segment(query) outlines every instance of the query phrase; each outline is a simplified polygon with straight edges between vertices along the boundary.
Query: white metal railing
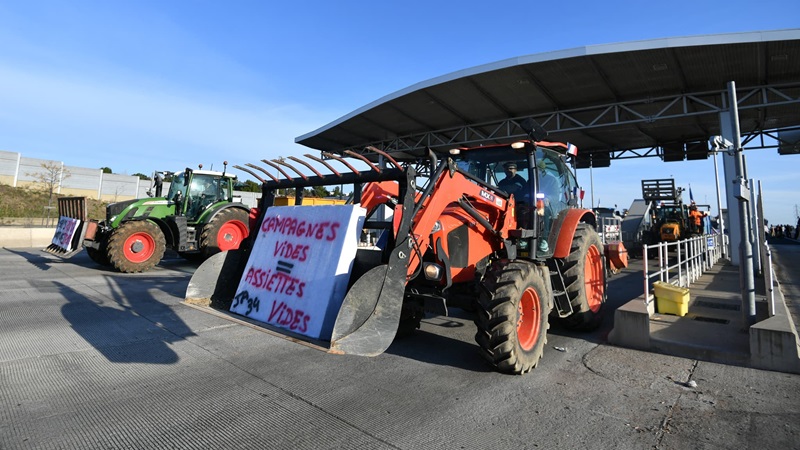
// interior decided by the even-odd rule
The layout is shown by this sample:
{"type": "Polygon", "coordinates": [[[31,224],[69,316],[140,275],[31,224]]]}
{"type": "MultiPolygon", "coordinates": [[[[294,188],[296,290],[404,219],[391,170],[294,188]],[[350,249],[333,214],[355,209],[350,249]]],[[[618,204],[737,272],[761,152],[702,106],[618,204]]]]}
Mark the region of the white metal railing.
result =
{"type": "Polygon", "coordinates": [[[718,235],[703,235],[673,242],[663,242],[652,245],[643,245],[644,296],[646,305],[650,303],[654,296],[649,292],[653,281],[660,281],[683,287],[687,287],[715,264],[721,258],[723,245],[722,236],[718,235]],[[649,257],[655,252],[657,259],[657,267],[651,273],[649,257]],[[674,257],[671,261],[670,256],[674,257]]]}

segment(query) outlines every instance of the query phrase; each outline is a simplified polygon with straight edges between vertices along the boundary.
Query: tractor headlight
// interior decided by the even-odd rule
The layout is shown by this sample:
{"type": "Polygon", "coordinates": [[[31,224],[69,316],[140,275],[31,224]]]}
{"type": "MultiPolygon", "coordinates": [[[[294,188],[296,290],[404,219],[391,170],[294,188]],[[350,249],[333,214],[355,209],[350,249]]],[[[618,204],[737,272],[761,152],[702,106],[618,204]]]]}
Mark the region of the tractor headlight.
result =
{"type": "Polygon", "coordinates": [[[426,279],[430,280],[437,281],[441,280],[442,276],[442,267],[437,264],[433,263],[423,263],[423,269],[426,279]]]}

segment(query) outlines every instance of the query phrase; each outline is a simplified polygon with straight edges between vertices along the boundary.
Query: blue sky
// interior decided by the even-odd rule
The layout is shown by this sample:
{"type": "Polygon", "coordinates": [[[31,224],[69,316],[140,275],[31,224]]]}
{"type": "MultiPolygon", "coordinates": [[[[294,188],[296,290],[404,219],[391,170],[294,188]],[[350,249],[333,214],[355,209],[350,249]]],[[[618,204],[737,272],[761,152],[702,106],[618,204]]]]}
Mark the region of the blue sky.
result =
{"type": "MultiPolygon", "coordinates": [[[[0,0],[0,150],[20,152],[27,157],[59,160],[70,166],[111,167],[115,173],[146,173],[198,165],[220,167],[224,159],[236,164],[308,152],[293,140],[373,101],[415,83],[459,70],[513,57],[592,45],[680,36],[797,28],[800,5],[796,0],[635,2],[431,1],[297,1],[293,2],[174,0],[146,1],[74,1],[0,0]]],[[[664,163],[655,158],[613,162],[610,168],[592,170],[595,202],[625,208],[639,195],[641,178],[674,177],[680,186],[691,187],[697,202],[715,203],[714,170],[711,161],[664,163]]],[[[778,157],[775,150],[748,151],[749,176],[763,180],[768,218],[775,223],[795,223],[799,155],[778,157]]],[[[580,170],[579,181],[589,191],[589,170],[580,170]]]]}

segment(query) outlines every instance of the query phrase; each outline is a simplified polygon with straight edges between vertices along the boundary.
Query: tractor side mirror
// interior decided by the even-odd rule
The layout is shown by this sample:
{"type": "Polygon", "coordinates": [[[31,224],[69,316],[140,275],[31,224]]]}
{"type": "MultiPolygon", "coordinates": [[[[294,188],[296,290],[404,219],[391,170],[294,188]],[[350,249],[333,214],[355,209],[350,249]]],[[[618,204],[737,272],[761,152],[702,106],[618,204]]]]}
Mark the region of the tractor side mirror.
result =
{"type": "Polygon", "coordinates": [[[541,125],[534,120],[529,117],[523,120],[520,124],[521,128],[530,136],[533,141],[541,141],[545,139],[548,135],[548,131],[544,129],[541,125]]]}
{"type": "Polygon", "coordinates": [[[189,183],[192,171],[190,168],[186,168],[184,174],[184,186],[187,186],[189,183]]]}

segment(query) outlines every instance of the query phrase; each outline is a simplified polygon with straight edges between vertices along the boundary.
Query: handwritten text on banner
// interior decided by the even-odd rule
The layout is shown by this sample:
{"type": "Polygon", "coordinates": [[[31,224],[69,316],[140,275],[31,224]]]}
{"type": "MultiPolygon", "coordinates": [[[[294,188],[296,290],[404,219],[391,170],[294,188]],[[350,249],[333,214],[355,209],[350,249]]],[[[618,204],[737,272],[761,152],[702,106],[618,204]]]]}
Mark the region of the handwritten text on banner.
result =
{"type": "Polygon", "coordinates": [[[269,208],[260,226],[259,233],[240,282],[230,310],[242,315],[317,339],[329,340],[338,311],[344,298],[366,211],[357,205],[328,205],[322,206],[282,206],[269,208]]]}

